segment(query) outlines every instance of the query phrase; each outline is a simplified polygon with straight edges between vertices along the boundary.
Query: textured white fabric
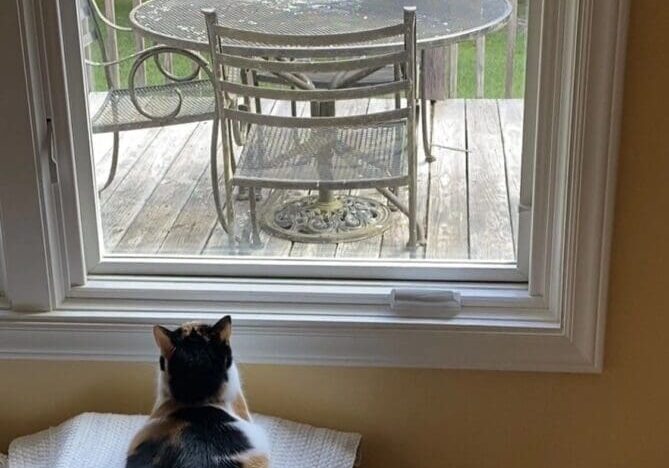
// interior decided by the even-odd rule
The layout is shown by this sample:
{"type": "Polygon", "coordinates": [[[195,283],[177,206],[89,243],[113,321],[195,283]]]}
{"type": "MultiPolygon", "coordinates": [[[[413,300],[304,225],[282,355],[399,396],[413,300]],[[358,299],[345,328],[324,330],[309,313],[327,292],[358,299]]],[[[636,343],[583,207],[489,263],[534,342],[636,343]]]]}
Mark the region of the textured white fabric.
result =
{"type": "Polygon", "coordinates": [[[8,466],[7,456],[3,454],[0,454],[0,468],[7,468],[8,466]]]}
{"type": "MultiPolygon", "coordinates": [[[[137,416],[91,413],[84,413],[56,427],[14,440],[9,447],[9,467],[14,468],[124,468],[126,452],[132,438],[146,420],[146,416],[137,416]]],[[[352,468],[355,464],[361,435],[324,429],[267,416],[254,415],[254,419],[266,432],[271,444],[271,468],[352,468]]],[[[0,454],[0,468],[4,468],[0,454]]]]}

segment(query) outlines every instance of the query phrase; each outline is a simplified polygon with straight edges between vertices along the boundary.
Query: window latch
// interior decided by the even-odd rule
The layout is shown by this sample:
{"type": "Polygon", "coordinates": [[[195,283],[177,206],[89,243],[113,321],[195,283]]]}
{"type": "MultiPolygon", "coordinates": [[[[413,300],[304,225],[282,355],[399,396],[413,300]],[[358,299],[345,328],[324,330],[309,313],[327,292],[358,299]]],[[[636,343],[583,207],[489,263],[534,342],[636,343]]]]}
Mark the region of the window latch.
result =
{"type": "Polygon", "coordinates": [[[459,292],[448,290],[433,288],[396,288],[391,291],[390,304],[392,310],[399,311],[411,311],[428,308],[432,310],[438,310],[451,313],[458,313],[461,309],[461,297],[459,292]]]}
{"type": "Polygon", "coordinates": [[[53,122],[51,118],[46,118],[47,130],[48,159],[50,175],[50,180],[52,184],[57,184],[59,180],[57,163],[55,158],[54,143],[53,126],[53,122]]]}

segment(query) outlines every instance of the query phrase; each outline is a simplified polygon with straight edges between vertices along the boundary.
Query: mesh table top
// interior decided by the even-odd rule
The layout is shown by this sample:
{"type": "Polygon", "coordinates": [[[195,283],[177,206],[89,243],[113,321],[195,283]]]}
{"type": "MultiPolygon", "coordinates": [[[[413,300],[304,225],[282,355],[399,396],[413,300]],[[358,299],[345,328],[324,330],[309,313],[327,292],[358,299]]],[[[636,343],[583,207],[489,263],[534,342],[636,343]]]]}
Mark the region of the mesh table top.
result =
{"type": "Polygon", "coordinates": [[[417,26],[418,46],[422,48],[439,47],[486,34],[504,25],[511,12],[511,5],[507,0],[175,0],[152,0],[136,7],[130,14],[130,20],[138,32],[163,44],[194,50],[204,50],[208,48],[204,16],[200,10],[213,7],[217,12],[221,23],[226,26],[257,32],[270,32],[275,34],[302,35],[334,34],[361,31],[401,23],[404,6],[415,6],[417,10],[417,26]]]}

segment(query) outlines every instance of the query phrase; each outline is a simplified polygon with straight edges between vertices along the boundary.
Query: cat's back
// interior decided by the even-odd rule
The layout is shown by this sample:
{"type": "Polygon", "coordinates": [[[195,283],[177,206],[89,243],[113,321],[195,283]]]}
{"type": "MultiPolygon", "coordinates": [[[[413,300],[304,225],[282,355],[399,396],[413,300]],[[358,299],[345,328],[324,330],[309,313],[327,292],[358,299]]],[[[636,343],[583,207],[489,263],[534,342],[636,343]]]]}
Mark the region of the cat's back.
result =
{"type": "Polygon", "coordinates": [[[152,419],[134,440],[127,460],[127,468],[265,468],[269,466],[268,458],[269,448],[265,437],[261,429],[253,424],[235,417],[219,407],[213,406],[195,406],[178,408],[161,418],[152,419]]]}

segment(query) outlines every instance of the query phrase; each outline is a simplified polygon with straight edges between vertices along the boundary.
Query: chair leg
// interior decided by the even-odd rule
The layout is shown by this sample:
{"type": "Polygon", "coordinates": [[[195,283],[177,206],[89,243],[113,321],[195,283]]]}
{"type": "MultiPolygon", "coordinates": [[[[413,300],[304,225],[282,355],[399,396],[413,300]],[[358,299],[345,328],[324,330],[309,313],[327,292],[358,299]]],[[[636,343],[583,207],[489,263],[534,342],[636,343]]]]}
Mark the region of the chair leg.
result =
{"type": "MultiPolygon", "coordinates": [[[[212,190],[217,217],[219,223],[224,230],[230,234],[232,225],[229,217],[226,219],[221,201],[219,184],[218,165],[217,151],[218,143],[218,127],[219,123],[218,119],[215,119],[212,128],[212,138],[210,151],[210,173],[212,186],[212,190]]],[[[227,191],[227,182],[226,184],[226,193],[227,191]]],[[[227,199],[227,192],[226,194],[226,201],[227,199]]]]}
{"type": "Polygon", "coordinates": [[[429,163],[435,162],[435,158],[432,153],[431,148],[432,127],[431,129],[433,106],[434,102],[421,96],[420,102],[421,122],[422,129],[423,145],[426,161],[429,163]],[[429,123],[428,122],[428,112],[430,116],[429,123]]]}
{"type": "MultiPolygon", "coordinates": [[[[400,66],[399,64],[395,64],[394,63],[393,68],[394,81],[399,81],[401,72],[400,70],[400,66]]],[[[395,109],[400,109],[401,107],[401,93],[397,93],[396,95],[395,93],[395,109]]]]}
{"type": "MultiPolygon", "coordinates": [[[[426,56],[424,49],[421,53],[419,80],[420,113],[423,141],[423,149],[427,162],[430,163],[435,161],[431,151],[431,128],[428,127],[428,100],[426,97],[426,56]]],[[[430,100],[430,105],[434,102],[430,100]]],[[[430,110],[430,117],[431,115],[431,109],[430,110]]]]}
{"type": "Polygon", "coordinates": [[[251,247],[255,249],[260,248],[262,245],[259,233],[258,223],[257,216],[257,207],[255,191],[255,187],[249,187],[249,197],[250,213],[252,228],[252,236],[251,247]]]}
{"type": "MultiPolygon", "coordinates": [[[[261,103],[261,99],[257,97],[254,98],[255,106],[254,112],[259,114],[262,113],[261,103]]],[[[251,79],[254,87],[258,87],[259,83],[257,75],[257,71],[253,70],[250,71],[251,75],[251,79]]]]}
{"type": "MultiPolygon", "coordinates": [[[[399,197],[400,186],[394,186],[394,187],[390,187],[388,188],[391,193],[397,197],[399,197]]],[[[392,203],[389,199],[387,204],[389,209],[393,212],[397,211],[398,207],[393,203],[392,203]]]]}
{"type": "Polygon", "coordinates": [[[120,132],[113,132],[113,138],[112,157],[110,169],[107,180],[101,189],[99,189],[98,194],[101,194],[104,190],[110,186],[114,179],[117,171],[120,137],[120,132]]]}
{"type": "Polygon", "coordinates": [[[409,239],[407,247],[412,250],[416,249],[417,245],[418,230],[417,225],[417,197],[415,185],[412,180],[409,185],[409,201],[408,205],[409,229],[409,239]]]}
{"type": "MultiPolygon", "coordinates": [[[[291,101],[291,116],[293,117],[297,117],[297,105],[296,101],[291,101]]],[[[296,88],[293,86],[290,88],[294,90],[296,88]]]]}

